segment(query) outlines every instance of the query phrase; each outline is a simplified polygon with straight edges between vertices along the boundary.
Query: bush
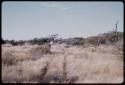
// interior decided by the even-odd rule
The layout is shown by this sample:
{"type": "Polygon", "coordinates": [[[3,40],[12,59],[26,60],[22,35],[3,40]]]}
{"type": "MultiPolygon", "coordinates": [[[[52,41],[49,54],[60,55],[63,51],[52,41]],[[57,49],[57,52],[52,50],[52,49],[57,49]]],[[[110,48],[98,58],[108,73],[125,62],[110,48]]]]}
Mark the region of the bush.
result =
{"type": "Polygon", "coordinates": [[[74,45],[84,45],[85,41],[85,39],[80,37],[76,37],[74,38],[70,38],[65,41],[67,43],[65,44],[74,45]]]}
{"type": "Polygon", "coordinates": [[[43,44],[45,45],[41,45],[34,47],[29,51],[31,56],[33,59],[33,60],[38,58],[41,57],[41,54],[50,54],[51,53],[50,48],[51,50],[51,46],[47,44],[43,44]]]}
{"type": "Polygon", "coordinates": [[[15,57],[11,52],[7,51],[8,52],[2,52],[2,63],[7,65],[11,65],[16,63],[16,58],[15,57]]]}
{"type": "Polygon", "coordinates": [[[42,75],[43,77],[42,73],[44,73],[44,67],[45,69],[47,65],[46,64],[47,59],[43,60],[45,59],[39,59],[41,60],[33,61],[29,61],[31,60],[24,61],[20,64],[11,66],[2,66],[2,82],[5,83],[28,83],[32,82],[31,83],[35,81],[38,82],[40,82],[42,75]]]}

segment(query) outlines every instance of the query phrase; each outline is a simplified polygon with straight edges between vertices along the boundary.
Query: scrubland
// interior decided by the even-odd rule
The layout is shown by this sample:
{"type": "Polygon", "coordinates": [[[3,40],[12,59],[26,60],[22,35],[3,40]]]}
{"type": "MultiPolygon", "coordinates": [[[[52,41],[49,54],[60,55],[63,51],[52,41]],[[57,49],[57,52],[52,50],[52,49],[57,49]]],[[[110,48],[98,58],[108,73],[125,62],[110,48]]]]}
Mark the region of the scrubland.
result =
{"type": "Polygon", "coordinates": [[[85,46],[87,47],[81,46],[70,46],[68,47],[64,44],[55,44],[51,46],[51,49],[49,49],[43,48],[47,50],[43,54],[40,48],[39,49],[37,48],[41,46],[35,45],[13,46],[8,46],[2,45],[2,82],[5,83],[122,83],[123,81],[123,49],[119,49],[113,45],[109,45],[91,46],[85,46]]]}

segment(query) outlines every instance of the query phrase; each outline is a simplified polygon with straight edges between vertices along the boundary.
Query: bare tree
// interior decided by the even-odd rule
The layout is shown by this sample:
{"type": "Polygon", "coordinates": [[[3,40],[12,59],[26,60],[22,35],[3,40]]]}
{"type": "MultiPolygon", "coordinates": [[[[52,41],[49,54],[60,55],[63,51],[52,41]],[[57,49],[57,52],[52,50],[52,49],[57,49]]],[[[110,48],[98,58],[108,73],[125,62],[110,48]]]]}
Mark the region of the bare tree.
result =
{"type": "Polygon", "coordinates": [[[115,25],[116,25],[115,32],[116,38],[116,42],[118,39],[118,37],[117,26],[119,22],[118,20],[115,25]]]}

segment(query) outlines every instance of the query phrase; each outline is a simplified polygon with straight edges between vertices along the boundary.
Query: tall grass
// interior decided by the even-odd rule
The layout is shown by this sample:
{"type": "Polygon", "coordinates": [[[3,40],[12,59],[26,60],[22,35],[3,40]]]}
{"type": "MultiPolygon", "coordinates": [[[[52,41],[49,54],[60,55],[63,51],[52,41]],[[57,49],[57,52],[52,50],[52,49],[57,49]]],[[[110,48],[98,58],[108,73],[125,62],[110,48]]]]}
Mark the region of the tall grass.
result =
{"type": "Polygon", "coordinates": [[[70,46],[70,48],[65,47],[65,45],[61,44],[62,45],[57,44],[59,45],[53,45],[52,48],[48,47],[46,46],[48,45],[32,46],[34,45],[26,46],[17,46],[13,47],[13,46],[10,47],[2,46],[2,82],[5,83],[54,83],[119,83],[123,82],[123,50],[118,50],[115,46],[105,45],[101,45],[95,48],[90,46],[86,47],[86,48],[82,46],[70,46]],[[50,53],[53,52],[55,53],[50,53]]]}

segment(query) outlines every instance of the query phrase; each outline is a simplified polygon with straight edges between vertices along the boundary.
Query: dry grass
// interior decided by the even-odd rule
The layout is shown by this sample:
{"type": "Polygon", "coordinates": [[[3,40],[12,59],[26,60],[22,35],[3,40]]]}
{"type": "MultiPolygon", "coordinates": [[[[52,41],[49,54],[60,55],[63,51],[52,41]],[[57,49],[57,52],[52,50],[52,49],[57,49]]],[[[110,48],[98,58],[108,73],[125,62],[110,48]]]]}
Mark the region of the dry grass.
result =
{"type": "Polygon", "coordinates": [[[2,63],[6,65],[11,65],[17,62],[16,61],[16,60],[14,55],[12,54],[10,53],[12,52],[7,51],[9,52],[2,52],[2,63]]]}
{"type": "Polygon", "coordinates": [[[32,82],[30,83],[35,82],[40,82],[42,76],[44,72],[45,67],[46,69],[48,58],[43,58],[45,59],[41,59],[34,61],[30,60],[24,61],[16,65],[7,66],[3,66],[2,71],[2,78],[3,82],[15,83],[18,82],[16,83],[20,82],[18,83],[27,82],[32,82]]]}
{"type": "Polygon", "coordinates": [[[50,51],[51,47],[48,45],[38,45],[40,46],[35,46],[31,49],[29,50],[30,58],[31,56],[32,60],[35,60],[41,57],[45,54],[50,54],[51,52],[50,51]]]}
{"type": "Polygon", "coordinates": [[[8,46],[2,46],[2,81],[8,83],[18,83],[16,82],[25,83],[52,83],[122,83],[123,81],[123,50],[118,50],[115,46],[107,45],[101,45],[98,47],[94,47],[90,46],[86,47],[80,46],[71,46],[67,48],[64,44],[60,44],[56,45],[52,45],[52,48],[50,48],[44,45],[45,46],[34,46],[30,45],[20,46],[12,46],[6,47],[8,46]]]}

